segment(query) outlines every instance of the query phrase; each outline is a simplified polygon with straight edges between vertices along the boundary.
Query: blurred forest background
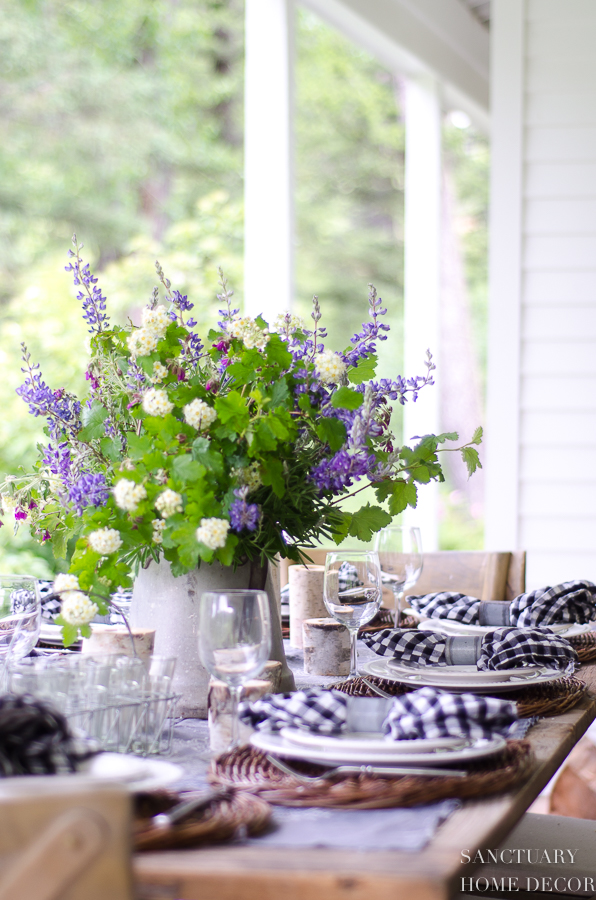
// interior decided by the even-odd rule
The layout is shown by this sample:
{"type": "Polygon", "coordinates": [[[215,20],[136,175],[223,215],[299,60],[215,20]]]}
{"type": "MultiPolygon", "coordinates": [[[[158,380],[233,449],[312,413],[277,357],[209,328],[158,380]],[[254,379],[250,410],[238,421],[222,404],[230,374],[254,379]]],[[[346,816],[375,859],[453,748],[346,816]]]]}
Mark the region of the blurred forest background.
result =
{"type": "MultiPolygon", "coordinates": [[[[193,299],[199,323],[215,321],[217,269],[221,265],[242,301],[243,207],[243,0],[0,0],[0,333],[1,475],[32,465],[43,422],[31,417],[14,391],[21,382],[20,343],[24,340],[50,386],[85,393],[86,330],[65,263],[73,232],[85,243],[84,257],[100,280],[113,318],[123,320],[148,301],[155,282],[154,263],[157,257],[175,286],[193,299]]],[[[381,355],[382,376],[402,372],[404,132],[400,82],[365,53],[309,13],[299,9],[296,26],[296,311],[308,315],[313,293],[319,295],[332,347],[342,347],[365,318],[368,283],[373,281],[385,302],[392,331],[381,355]]],[[[485,350],[488,145],[461,113],[451,112],[444,122],[444,267],[445,318],[436,379],[448,430],[481,425],[485,350]]],[[[444,548],[482,547],[482,479],[468,486],[461,470],[452,471],[442,493],[441,543],[444,548]]],[[[44,577],[52,572],[51,554],[29,539],[25,526],[14,539],[9,515],[0,535],[0,571],[30,571],[44,577]]]]}

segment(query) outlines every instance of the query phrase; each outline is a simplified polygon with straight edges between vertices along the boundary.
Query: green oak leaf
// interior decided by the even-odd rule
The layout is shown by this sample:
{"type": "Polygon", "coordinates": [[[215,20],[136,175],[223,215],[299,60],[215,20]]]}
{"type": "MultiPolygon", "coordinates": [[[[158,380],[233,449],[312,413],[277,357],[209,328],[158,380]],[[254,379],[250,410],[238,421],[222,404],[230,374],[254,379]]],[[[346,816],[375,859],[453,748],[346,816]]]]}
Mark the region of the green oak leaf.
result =
{"type": "Polygon", "coordinates": [[[335,391],[331,399],[331,405],[335,408],[354,410],[360,407],[363,403],[364,395],[345,386],[342,386],[335,391]]]}
{"type": "Polygon", "coordinates": [[[482,465],[480,461],[478,452],[475,448],[469,447],[463,447],[461,450],[462,458],[466,465],[468,472],[468,476],[471,476],[478,468],[482,468],[482,465]]]}
{"type": "Polygon", "coordinates": [[[364,542],[369,542],[373,534],[380,530],[392,521],[392,516],[380,507],[368,504],[352,514],[352,520],[349,527],[349,535],[358,539],[364,542]]]}
{"type": "Polygon", "coordinates": [[[327,443],[332,451],[338,451],[344,445],[346,438],[346,429],[345,425],[341,420],[331,417],[322,417],[319,422],[316,428],[317,435],[323,443],[327,443]]]}
{"type": "Polygon", "coordinates": [[[348,379],[351,383],[359,385],[373,378],[376,372],[376,368],[378,359],[376,355],[373,354],[366,358],[360,359],[355,367],[350,369],[347,375],[348,379]]]}

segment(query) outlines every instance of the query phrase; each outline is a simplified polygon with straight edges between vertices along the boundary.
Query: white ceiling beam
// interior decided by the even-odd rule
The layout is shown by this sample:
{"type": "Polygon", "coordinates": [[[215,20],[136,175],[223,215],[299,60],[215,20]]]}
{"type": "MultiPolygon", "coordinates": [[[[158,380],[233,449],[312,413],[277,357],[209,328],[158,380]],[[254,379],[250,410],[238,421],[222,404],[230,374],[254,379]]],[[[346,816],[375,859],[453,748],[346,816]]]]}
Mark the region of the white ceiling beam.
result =
{"type": "Polygon", "coordinates": [[[443,83],[444,104],[466,108],[479,126],[486,128],[488,122],[489,100],[489,64],[490,42],[488,32],[459,0],[301,0],[302,4],[316,13],[374,55],[385,65],[393,71],[410,77],[422,74],[432,74],[443,83]]]}

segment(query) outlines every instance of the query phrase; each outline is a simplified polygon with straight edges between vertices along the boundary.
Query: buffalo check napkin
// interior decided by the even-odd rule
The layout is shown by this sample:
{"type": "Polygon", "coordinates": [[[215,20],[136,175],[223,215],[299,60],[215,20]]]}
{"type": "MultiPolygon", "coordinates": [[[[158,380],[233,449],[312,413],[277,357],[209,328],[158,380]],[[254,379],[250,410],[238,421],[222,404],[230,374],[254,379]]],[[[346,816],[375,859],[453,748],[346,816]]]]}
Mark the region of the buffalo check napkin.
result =
{"type": "MultiPolygon", "coordinates": [[[[388,738],[399,740],[460,736],[476,739],[507,735],[517,719],[517,711],[514,702],[470,694],[451,694],[432,688],[426,687],[391,700],[381,729],[388,738]]],[[[259,731],[276,732],[287,727],[298,728],[322,735],[338,735],[346,731],[350,703],[367,699],[376,702],[374,698],[356,698],[337,691],[314,688],[287,694],[267,695],[257,701],[241,703],[239,711],[241,720],[259,731]]]]}
{"type": "Polygon", "coordinates": [[[504,602],[486,602],[460,593],[444,592],[408,597],[410,607],[427,618],[441,618],[474,625],[508,625],[520,627],[547,626],[554,624],[575,623],[584,624],[596,618],[596,585],[587,581],[569,581],[553,587],[546,587],[522,594],[508,604],[504,602]]]}
{"type": "Polygon", "coordinates": [[[538,665],[572,674],[579,661],[576,652],[569,642],[545,628],[518,629],[514,628],[501,628],[471,639],[466,636],[446,635],[435,632],[399,629],[395,630],[387,629],[372,635],[362,635],[367,646],[380,656],[391,657],[406,664],[421,666],[444,666],[460,663],[476,664],[479,670],[492,670],[509,669],[526,665],[538,665]],[[472,655],[465,660],[459,651],[462,647],[467,652],[472,651],[472,655]]]}

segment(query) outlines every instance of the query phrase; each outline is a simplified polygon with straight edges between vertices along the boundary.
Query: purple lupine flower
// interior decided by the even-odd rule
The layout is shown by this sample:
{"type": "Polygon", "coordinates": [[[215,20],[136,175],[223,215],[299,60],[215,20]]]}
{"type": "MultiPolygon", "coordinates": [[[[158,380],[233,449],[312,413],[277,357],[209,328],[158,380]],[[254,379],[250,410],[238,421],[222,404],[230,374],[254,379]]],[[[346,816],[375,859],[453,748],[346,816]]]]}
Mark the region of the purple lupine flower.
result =
{"type": "Polygon", "coordinates": [[[62,442],[54,448],[51,443],[47,447],[42,462],[49,467],[50,471],[60,477],[64,484],[68,483],[70,477],[71,459],[71,454],[67,442],[62,442]]]}
{"type": "Polygon", "coordinates": [[[98,381],[91,371],[87,370],[85,374],[85,379],[91,382],[91,387],[93,391],[97,391],[100,386],[98,381]]]}
{"type": "Polygon", "coordinates": [[[199,335],[194,332],[189,332],[187,338],[181,341],[183,348],[183,355],[187,358],[189,362],[194,363],[200,356],[203,349],[203,344],[199,335]]]}
{"type": "Polygon", "coordinates": [[[79,401],[64,390],[52,391],[42,380],[39,364],[32,364],[26,345],[22,343],[22,359],[26,365],[20,369],[25,375],[25,383],[15,391],[29,405],[29,413],[36,416],[45,415],[51,437],[56,440],[68,433],[72,436],[78,432],[81,426],[80,417],[81,405],[79,401]]]}
{"type": "Polygon", "coordinates": [[[89,473],[84,473],[74,482],[69,486],[69,502],[73,504],[76,510],[78,515],[82,514],[83,508],[90,506],[105,506],[109,497],[109,493],[105,477],[102,473],[97,474],[89,473]]]}
{"type": "Polygon", "coordinates": [[[126,386],[127,390],[133,392],[138,392],[141,387],[146,383],[146,376],[144,371],[135,361],[131,360],[129,362],[127,376],[128,374],[128,380],[126,386]]]}
{"type": "Polygon", "coordinates": [[[194,304],[188,301],[187,295],[182,296],[180,292],[176,290],[172,290],[171,300],[174,306],[181,311],[188,311],[194,308],[194,304]]]}
{"type": "Polygon", "coordinates": [[[230,520],[232,529],[238,533],[245,529],[252,532],[256,530],[261,514],[257,504],[249,504],[245,501],[249,490],[245,487],[234,491],[236,498],[233,502],[230,508],[230,520]]]}
{"type": "Polygon", "coordinates": [[[361,330],[351,338],[352,350],[347,353],[343,359],[351,365],[356,365],[358,361],[376,352],[375,340],[383,341],[387,339],[385,332],[390,330],[389,326],[378,321],[379,316],[385,315],[387,310],[381,308],[382,300],[377,295],[376,290],[373,285],[369,285],[369,312],[372,322],[364,323],[361,330]]]}
{"type": "Polygon", "coordinates": [[[369,454],[363,451],[351,455],[347,450],[342,449],[329,459],[324,459],[310,473],[309,478],[317,487],[321,494],[329,490],[337,492],[352,485],[354,481],[369,474],[376,463],[376,458],[374,454],[369,454]]]}
{"type": "Polygon", "coordinates": [[[72,241],[75,246],[75,252],[69,249],[68,254],[73,261],[66,266],[64,270],[74,272],[73,279],[75,286],[83,286],[84,290],[78,292],[77,299],[82,302],[83,318],[90,326],[89,333],[101,333],[109,328],[109,320],[105,313],[106,307],[106,300],[97,284],[98,279],[91,274],[89,264],[82,265],[80,254],[83,245],[78,245],[75,234],[72,241]]]}

